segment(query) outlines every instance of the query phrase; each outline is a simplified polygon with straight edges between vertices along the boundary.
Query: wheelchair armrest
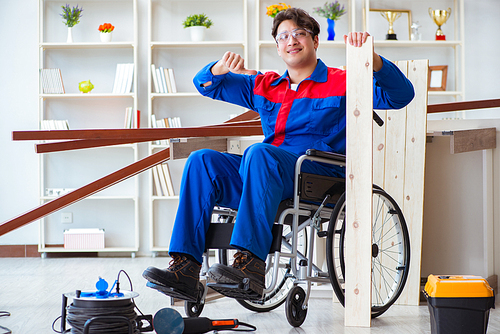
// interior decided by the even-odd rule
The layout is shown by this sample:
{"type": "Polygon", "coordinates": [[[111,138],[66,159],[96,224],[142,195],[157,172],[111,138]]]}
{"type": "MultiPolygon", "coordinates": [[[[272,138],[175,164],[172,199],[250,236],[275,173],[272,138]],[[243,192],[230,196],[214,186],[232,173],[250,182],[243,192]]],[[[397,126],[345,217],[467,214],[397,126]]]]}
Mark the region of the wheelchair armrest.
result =
{"type": "Polygon", "coordinates": [[[309,156],[315,156],[335,161],[341,161],[345,163],[346,159],[345,155],[324,151],[322,151],[314,149],[308,149],[305,154],[309,156]]]}

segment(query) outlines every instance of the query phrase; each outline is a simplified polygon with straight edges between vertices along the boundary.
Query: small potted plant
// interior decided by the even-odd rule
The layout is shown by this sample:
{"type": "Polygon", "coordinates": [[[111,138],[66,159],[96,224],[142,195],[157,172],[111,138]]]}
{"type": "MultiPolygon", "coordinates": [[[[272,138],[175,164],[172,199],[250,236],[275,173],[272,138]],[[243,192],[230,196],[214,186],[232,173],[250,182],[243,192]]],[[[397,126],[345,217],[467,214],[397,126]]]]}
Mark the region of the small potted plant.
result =
{"type": "Polygon", "coordinates": [[[101,25],[100,25],[98,29],[100,32],[100,38],[101,42],[111,42],[112,37],[112,33],[114,29],[114,26],[109,23],[105,23],[101,25]]]}
{"type": "Polygon", "coordinates": [[[71,8],[67,3],[66,6],[61,6],[62,10],[63,8],[63,13],[59,15],[62,16],[65,21],[62,22],[68,27],[68,35],[67,40],[68,44],[73,42],[72,31],[72,27],[79,23],[79,19],[83,16],[82,15],[83,8],[79,8],[78,6],[71,8]]]}
{"type": "Polygon", "coordinates": [[[286,3],[281,2],[277,4],[276,4],[266,7],[266,15],[272,17],[270,18],[275,18],[276,15],[280,12],[285,10],[289,8],[291,8],[291,6],[286,4],[286,3]]]}
{"type": "Polygon", "coordinates": [[[346,13],[344,6],[339,4],[338,1],[329,3],[327,2],[321,7],[317,7],[313,8],[313,12],[317,13],[320,16],[327,18],[328,26],[328,40],[334,40],[335,36],[335,30],[334,32],[335,25],[335,21],[339,19],[343,15],[346,13]]]}
{"type": "Polygon", "coordinates": [[[190,31],[192,41],[202,41],[204,38],[205,30],[211,27],[213,23],[208,17],[207,15],[203,14],[195,14],[187,17],[185,21],[183,21],[184,28],[188,28],[190,31]]]}

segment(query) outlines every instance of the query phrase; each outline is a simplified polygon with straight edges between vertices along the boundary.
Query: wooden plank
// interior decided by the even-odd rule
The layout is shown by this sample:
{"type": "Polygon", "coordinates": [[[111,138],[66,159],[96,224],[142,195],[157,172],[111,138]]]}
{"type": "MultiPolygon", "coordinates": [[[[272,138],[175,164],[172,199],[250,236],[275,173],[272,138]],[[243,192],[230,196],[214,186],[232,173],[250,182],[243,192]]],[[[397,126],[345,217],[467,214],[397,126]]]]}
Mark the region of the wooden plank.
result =
{"type": "MultiPolygon", "coordinates": [[[[386,147],[385,170],[385,182],[383,186],[385,191],[391,195],[396,201],[401,208],[402,204],[405,175],[405,148],[406,144],[404,138],[406,138],[406,129],[407,109],[405,108],[397,110],[387,110],[386,129],[386,147]]],[[[396,65],[406,77],[408,73],[408,61],[397,61],[396,65]]]]}
{"type": "MultiPolygon", "coordinates": [[[[405,152],[406,124],[407,112],[406,107],[398,110],[387,110],[386,127],[386,141],[384,177],[384,181],[383,188],[398,204],[402,208],[405,171],[405,152]]],[[[387,288],[387,283],[382,276],[387,273],[375,270],[372,274],[372,284],[378,291],[382,291],[387,288]]],[[[408,61],[396,61],[395,64],[406,77],[408,69],[408,61]]],[[[394,263],[390,256],[380,256],[378,260],[382,266],[388,267],[394,263]]],[[[384,223],[379,226],[373,226],[374,230],[382,229],[380,236],[383,240],[390,232],[384,223]]],[[[386,217],[381,220],[385,221],[386,217]]],[[[379,241],[384,243],[384,240],[379,241]]]]}
{"type": "Polygon", "coordinates": [[[346,115],[347,119],[346,180],[346,239],[350,241],[346,245],[345,312],[345,326],[369,327],[371,323],[371,241],[372,207],[373,143],[373,41],[372,37],[368,37],[367,42],[360,47],[347,46],[347,104],[346,115]]]}
{"type": "Polygon", "coordinates": [[[413,83],[416,95],[412,102],[407,106],[407,120],[405,164],[404,199],[402,208],[410,235],[410,269],[408,278],[405,289],[399,299],[400,304],[419,305],[420,287],[421,252],[422,244],[423,216],[425,161],[427,118],[426,108],[427,104],[427,82],[428,60],[414,60],[409,63],[408,74],[408,79],[413,83]]]}
{"type": "Polygon", "coordinates": [[[385,180],[384,181],[385,171],[385,162],[386,142],[387,110],[377,110],[376,112],[384,121],[384,125],[380,126],[373,121],[373,183],[383,188],[385,180]]]}
{"type": "Polygon", "coordinates": [[[93,182],[55,199],[16,217],[4,222],[0,226],[0,236],[20,227],[46,216],[56,211],[92,195],[100,191],[120,182],[140,173],[156,165],[168,160],[170,155],[169,148],[167,148],[136,162],[93,182]]]}
{"type": "Polygon", "coordinates": [[[492,99],[488,100],[484,100],[466,101],[459,102],[443,103],[428,105],[427,109],[427,113],[447,112],[452,111],[458,111],[479,109],[500,107],[500,99],[492,99]]]}
{"type": "Polygon", "coordinates": [[[496,148],[496,128],[488,128],[484,129],[479,129],[463,130],[453,131],[450,144],[450,150],[451,154],[461,153],[474,151],[488,149],[496,148]]]}
{"type": "Polygon", "coordinates": [[[150,141],[164,139],[188,137],[210,137],[233,136],[239,136],[262,135],[262,130],[260,125],[233,125],[228,124],[222,125],[200,127],[170,128],[126,129],[96,129],[74,130],[56,130],[34,131],[13,131],[13,140],[65,140],[88,139],[97,140],[110,139],[131,140],[131,142],[146,139],[150,141]]]}
{"type": "Polygon", "coordinates": [[[208,148],[221,152],[227,152],[227,138],[225,137],[223,138],[189,138],[177,141],[171,140],[170,145],[171,143],[170,157],[172,160],[179,159],[184,159],[188,157],[190,153],[196,150],[208,148]]]}

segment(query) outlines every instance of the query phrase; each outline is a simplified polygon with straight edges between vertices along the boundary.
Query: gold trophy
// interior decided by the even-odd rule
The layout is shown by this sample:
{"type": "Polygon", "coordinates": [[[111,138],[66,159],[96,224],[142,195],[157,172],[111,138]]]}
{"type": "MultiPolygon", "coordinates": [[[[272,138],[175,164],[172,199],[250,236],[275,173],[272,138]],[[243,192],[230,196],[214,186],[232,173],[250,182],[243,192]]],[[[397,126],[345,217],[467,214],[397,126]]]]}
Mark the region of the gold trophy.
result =
{"type": "Polygon", "coordinates": [[[451,8],[448,8],[448,10],[432,10],[432,8],[429,8],[429,15],[438,26],[438,28],[436,32],[436,40],[446,40],[446,37],[441,29],[441,26],[447,21],[450,16],[451,12],[451,8]]]}
{"type": "Polygon", "coordinates": [[[401,12],[385,11],[380,13],[389,23],[389,28],[388,32],[386,36],[386,40],[397,40],[396,34],[393,29],[393,25],[396,20],[401,16],[401,12]]]}

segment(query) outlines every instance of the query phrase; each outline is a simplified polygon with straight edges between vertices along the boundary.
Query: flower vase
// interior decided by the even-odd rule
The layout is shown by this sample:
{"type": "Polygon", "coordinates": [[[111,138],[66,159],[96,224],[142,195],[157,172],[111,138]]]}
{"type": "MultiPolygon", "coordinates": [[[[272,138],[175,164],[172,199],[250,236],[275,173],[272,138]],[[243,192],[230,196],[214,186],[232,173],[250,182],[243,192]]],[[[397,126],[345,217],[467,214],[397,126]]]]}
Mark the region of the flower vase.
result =
{"type": "Polygon", "coordinates": [[[72,28],[73,27],[68,27],[68,30],[67,41],[65,42],[69,43],[73,43],[72,28]]]}
{"type": "Polygon", "coordinates": [[[332,20],[327,18],[328,28],[327,27],[328,36],[328,40],[329,40],[333,41],[335,37],[335,20],[332,20]]]}
{"type": "Polygon", "coordinates": [[[190,32],[191,40],[194,42],[199,42],[204,40],[205,36],[205,32],[207,28],[204,26],[190,26],[192,27],[188,27],[188,28],[190,32]]]}
{"type": "Polygon", "coordinates": [[[112,32],[101,32],[100,34],[100,38],[101,42],[111,42],[112,38],[112,32]]]}

